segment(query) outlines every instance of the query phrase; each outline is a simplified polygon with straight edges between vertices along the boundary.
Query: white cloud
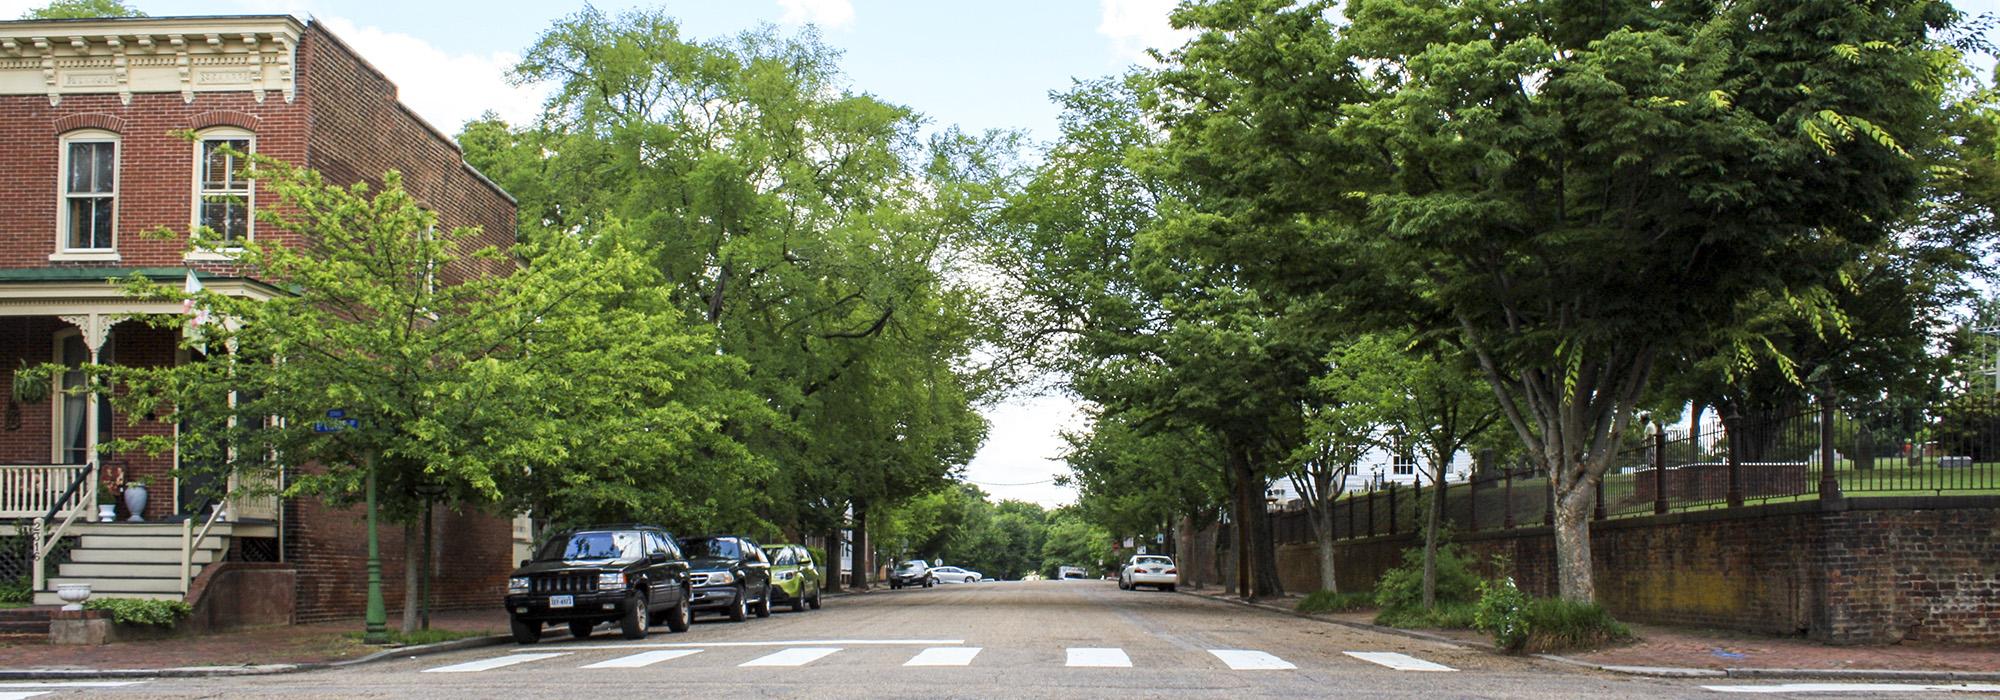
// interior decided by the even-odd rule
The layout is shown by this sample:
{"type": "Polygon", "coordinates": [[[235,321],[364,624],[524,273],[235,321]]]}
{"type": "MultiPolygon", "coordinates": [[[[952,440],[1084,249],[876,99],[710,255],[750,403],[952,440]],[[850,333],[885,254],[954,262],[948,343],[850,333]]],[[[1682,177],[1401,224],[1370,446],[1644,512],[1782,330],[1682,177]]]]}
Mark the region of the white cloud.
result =
{"type": "Polygon", "coordinates": [[[1169,16],[1178,0],[1101,0],[1101,18],[1098,32],[1111,40],[1118,61],[1151,63],[1145,52],[1149,48],[1165,50],[1177,48],[1192,36],[1191,32],[1174,29],[1169,22],[1169,16]]]}
{"type": "Polygon", "coordinates": [[[1077,497],[1073,488],[1054,484],[1053,478],[1070,473],[1067,465],[1060,458],[1067,448],[1059,433],[1064,430],[1076,431],[1087,427],[1086,418],[1076,400],[1060,395],[1021,396],[981,412],[990,422],[989,434],[981,449],[965,470],[965,478],[985,491],[994,500],[1014,499],[1034,502],[1049,507],[1074,503],[1077,497]]]}
{"type": "Polygon", "coordinates": [[[776,0],[782,12],[780,21],[787,24],[798,25],[811,23],[825,29],[840,29],[852,26],[854,19],[854,8],[849,0],[776,0]]]}
{"type": "Polygon", "coordinates": [[[533,86],[517,87],[506,82],[506,72],[518,62],[518,56],[507,52],[479,53],[449,53],[418,37],[360,25],[341,17],[321,17],[327,28],[397,85],[400,100],[442,132],[455,135],[464,123],[491,109],[513,125],[527,124],[538,114],[547,90],[533,86]]]}

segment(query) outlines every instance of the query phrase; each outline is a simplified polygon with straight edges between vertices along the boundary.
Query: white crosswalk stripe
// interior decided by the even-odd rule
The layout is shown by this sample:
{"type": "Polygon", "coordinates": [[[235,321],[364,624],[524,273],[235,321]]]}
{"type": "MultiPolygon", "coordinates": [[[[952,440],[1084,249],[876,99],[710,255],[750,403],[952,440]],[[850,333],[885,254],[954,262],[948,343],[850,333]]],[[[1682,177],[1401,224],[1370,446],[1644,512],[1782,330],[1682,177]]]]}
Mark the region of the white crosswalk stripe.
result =
{"type": "Polygon", "coordinates": [[[148,681],[47,681],[41,682],[25,681],[23,682],[0,682],[0,700],[24,700],[54,693],[62,690],[118,688],[140,685],[148,681]]]}
{"type": "Polygon", "coordinates": [[[907,666],[923,666],[927,667],[944,666],[968,666],[982,649],[978,647],[932,647],[922,651],[902,665],[907,666]]]}
{"type": "Polygon", "coordinates": [[[1899,684],[1877,683],[1788,683],[1790,684],[1701,686],[1710,691],[1728,693],[1817,693],[1850,692],[1876,693],[1911,692],[2000,693],[2000,685],[1992,684],[1899,684]]]}
{"type": "Polygon", "coordinates": [[[53,691],[46,690],[42,691],[0,691],[0,700],[22,700],[52,693],[53,691]]]}
{"type": "Polygon", "coordinates": [[[1129,668],[1133,665],[1125,651],[1119,648],[1067,648],[1067,667],[1129,668]]]}
{"type": "Polygon", "coordinates": [[[568,655],[568,652],[550,652],[546,653],[530,653],[516,654],[433,668],[423,670],[424,673],[460,673],[484,671],[524,663],[543,660],[568,655]]]}
{"type": "Polygon", "coordinates": [[[1297,668],[1294,664],[1285,661],[1271,654],[1262,651],[1222,649],[1208,652],[1222,661],[1232,670],[1292,670],[1297,668]]]}
{"type": "Polygon", "coordinates": [[[741,667],[791,667],[802,666],[840,651],[840,648],[824,647],[802,647],[786,649],[740,664],[741,667]]]}
{"type": "Polygon", "coordinates": [[[702,649],[675,649],[644,652],[590,664],[580,667],[586,669],[617,668],[640,668],[661,662],[700,653],[702,649]]]}
{"type": "Polygon", "coordinates": [[[1456,671],[1456,669],[1399,653],[1389,652],[1367,652],[1345,651],[1345,655],[1401,671],[1416,671],[1447,672],[1456,671]]]}

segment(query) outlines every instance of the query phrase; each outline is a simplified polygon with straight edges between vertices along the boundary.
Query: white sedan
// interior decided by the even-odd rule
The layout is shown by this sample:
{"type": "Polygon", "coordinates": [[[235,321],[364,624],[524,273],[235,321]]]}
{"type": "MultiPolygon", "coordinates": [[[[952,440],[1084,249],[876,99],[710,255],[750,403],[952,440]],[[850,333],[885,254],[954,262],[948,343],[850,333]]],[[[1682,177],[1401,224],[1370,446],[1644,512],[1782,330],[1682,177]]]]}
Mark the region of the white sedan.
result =
{"type": "Polygon", "coordinates": [[[1174,591],[1178,581],[1178,572],[1172,558],[1161,555],[1135,555],[1121,569],[1119,577],[1119,587],[1123,590],[1131,590],[1143,585],[1152,586],[1161,590],[1174,591]]]}
{"type": "Polygon", "coordinates": [[[951,566],[935,567],[930,570],[937,581],[941,583],[974,583],[980,581],[984,577],[982,573],[951,566]]]}

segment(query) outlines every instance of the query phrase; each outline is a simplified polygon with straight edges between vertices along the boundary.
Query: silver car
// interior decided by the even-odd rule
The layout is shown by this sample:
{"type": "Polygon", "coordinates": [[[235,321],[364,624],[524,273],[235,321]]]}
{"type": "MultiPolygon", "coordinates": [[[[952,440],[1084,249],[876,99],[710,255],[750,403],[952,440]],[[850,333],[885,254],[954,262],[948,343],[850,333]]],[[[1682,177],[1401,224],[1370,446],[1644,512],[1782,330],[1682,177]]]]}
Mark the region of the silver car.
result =
{"type": "Polygon", "coordinates": [[[1144,585],[1171,592],[1175,590],[1178,579],[1177,567],[1170,557],[1162,555],[1135,555],[1121,569],[1119,577],[1119,587],[1123,590],[1131,590],[1144,585]]]}
{"type": "Polygon", "coordinates": [[[940,583],[972,583],[980,581],[983,577],[982,573],[951,566],[943,566],[930,569],[933,577],[940,583]]]}

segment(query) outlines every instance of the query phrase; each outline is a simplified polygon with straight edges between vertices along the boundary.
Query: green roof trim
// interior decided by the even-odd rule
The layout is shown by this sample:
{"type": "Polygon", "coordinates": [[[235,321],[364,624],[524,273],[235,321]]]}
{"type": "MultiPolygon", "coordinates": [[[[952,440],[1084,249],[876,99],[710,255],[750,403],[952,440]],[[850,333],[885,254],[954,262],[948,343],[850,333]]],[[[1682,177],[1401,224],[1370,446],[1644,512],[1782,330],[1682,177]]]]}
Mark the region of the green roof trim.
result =
{"type": "MultiPolygon", "coordinates": [[[[80,282],[113,280],[122,281],[136,273],[155,281],[184,280],[190,268],[163,267],[145,268],[111,267],[45,267],[41,268],[26,268],[0,269],[0,283],[9,282],[80,282]]],[[[195,276],[201,280],[230,279],[196,269],[195,276]]]]}

